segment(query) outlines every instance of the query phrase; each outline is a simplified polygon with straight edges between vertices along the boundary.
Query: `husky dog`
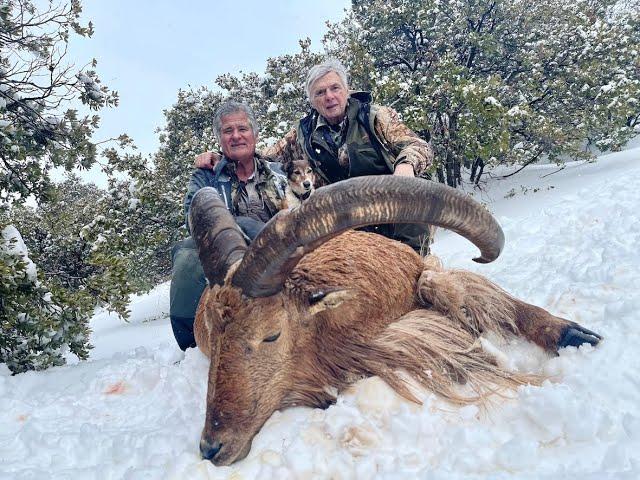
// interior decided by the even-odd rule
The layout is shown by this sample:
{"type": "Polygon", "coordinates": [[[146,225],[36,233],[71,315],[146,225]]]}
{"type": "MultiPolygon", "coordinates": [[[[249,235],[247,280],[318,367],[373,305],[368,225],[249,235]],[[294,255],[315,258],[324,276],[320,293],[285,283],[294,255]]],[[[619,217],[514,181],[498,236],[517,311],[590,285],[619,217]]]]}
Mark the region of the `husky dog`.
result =
{"type": "Polygon", "coordinates": [[[283,165],[288,182],[288,187],[286,191],[286,198],[287,208],[293,208],[300,205],[302,201],[306,200],[313,192],[315,188],[316,176],[307,160],[292,160],[283,165]]]}

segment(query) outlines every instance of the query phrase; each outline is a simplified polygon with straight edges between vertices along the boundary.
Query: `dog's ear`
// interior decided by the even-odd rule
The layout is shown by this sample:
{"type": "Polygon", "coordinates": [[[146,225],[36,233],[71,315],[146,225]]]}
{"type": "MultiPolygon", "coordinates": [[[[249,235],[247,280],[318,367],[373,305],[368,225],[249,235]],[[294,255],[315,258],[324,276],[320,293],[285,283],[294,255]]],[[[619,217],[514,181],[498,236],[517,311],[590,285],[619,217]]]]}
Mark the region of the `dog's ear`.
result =
{"type": "Polygon", "coordinates": [[[285,174],[288,177],[286,178],[290,178],[293,172],[294,166],[294,165],[293,161],[285,161],[283,165],[283,167],[285,174]]]}

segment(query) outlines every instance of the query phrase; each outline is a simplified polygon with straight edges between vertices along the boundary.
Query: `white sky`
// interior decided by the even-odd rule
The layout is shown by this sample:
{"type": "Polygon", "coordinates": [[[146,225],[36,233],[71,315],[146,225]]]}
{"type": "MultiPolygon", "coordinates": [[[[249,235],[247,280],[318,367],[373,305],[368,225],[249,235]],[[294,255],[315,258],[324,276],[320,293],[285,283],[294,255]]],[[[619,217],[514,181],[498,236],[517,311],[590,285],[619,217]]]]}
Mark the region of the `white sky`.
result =
{"type": "Polygon", "coordinates": [[[223,0],[167,1],[83,0],[84,23],[91,19],[96,31],[91,39],[72,37],[69,59],[78,65],[84,65],[96,57],[101,81],[120,93],[120,106],[115,109],[105,109],[100,112],[102,123],[96,141],[127,132],[143,153],[153,153],[159,145],[154,130],[165,122],[162,111],[174,104],[178,89],[204,85],[212,87],[217,76],[224,73],[263,72],[267,58],[299,51],[298,40],[307,37],[311,38],[313,50],[321,50],[321,38],[326,32],[325,20],[337,21],[344,17],[344,9],[350,5],[349,0],[324,0],[320,3],[297,0],[262,1],[258,0],[237,1],[223,0]]]}

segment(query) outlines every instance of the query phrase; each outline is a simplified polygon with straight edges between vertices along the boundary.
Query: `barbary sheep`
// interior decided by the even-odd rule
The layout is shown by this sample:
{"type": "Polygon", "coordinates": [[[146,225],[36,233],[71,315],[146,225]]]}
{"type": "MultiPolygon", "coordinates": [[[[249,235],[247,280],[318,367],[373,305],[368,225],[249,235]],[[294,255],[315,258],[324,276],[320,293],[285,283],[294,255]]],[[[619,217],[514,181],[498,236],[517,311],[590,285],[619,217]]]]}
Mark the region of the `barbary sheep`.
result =
{"type": "Polygon", "coordinates": [[[406,383],[407,377],[459,405],[480,399],[501,386],[513,387],[528,382],[529,377],[500,369],[491,354],[483,351],[477,339],[485,331],[524,336],[552,353],[566,345],[597,344],[601,337],[571,321],[559,318],[540,308],[518,300],[479,275],[470,272],[445,270],[433,255],[424,259],[407,246],[376,234],[351,229],[367,225],[386,223],[420,223],[443,227],[466,237],[480,249],[479,262],[491,262],[499,256],[505,240],[500,226],[484,207],[455,189],[421,179],[385,176],[355,178],[321,188],[297,209],[278,213],[249,247],[215,190],[205,187],[194,196],[189,221],[210,287],[204,290],[196,313],[195,334],[198,347],[210,358],[205,424],[200,443],[202,457],[224,466],[247,456],[253,438],[274,411],[295,405],[325,408],[337,400],[334,395],[359,378],[378,375],[407,400],[418,401],[406,383]],[[462,395],[456,384],[468,383],[475,394],[462,395]]]}

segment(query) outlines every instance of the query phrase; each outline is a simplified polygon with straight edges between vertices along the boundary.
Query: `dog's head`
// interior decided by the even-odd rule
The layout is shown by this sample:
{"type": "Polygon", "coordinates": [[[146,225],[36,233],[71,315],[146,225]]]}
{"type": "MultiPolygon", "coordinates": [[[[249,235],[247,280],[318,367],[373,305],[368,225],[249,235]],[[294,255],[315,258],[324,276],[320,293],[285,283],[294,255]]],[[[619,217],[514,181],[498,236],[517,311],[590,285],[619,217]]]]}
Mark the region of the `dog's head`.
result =
{"type": "Polygon", "coordinates": [[[307,160],[292,160],[285,165],[285,170],[291,190],[299,197],[305,199],[313,192],[316,179],[312,168],[307,160]]]}

